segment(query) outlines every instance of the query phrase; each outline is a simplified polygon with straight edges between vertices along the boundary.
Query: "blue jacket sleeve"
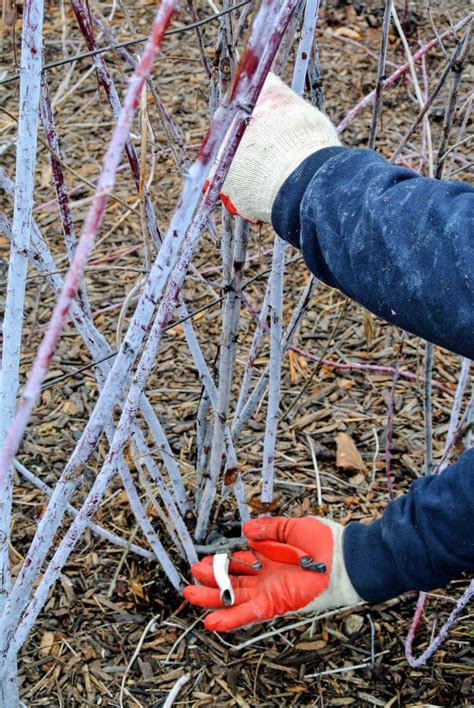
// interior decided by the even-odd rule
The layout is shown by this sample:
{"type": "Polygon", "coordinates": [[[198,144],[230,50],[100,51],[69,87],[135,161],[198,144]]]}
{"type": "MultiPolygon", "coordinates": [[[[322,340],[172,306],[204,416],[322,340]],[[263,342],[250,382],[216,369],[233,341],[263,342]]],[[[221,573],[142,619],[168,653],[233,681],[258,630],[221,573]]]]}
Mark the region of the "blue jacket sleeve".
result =
{"type": "Polygon", "coordinates": [[[455,464],[451,465],[439,476],[432,475],[413,481],[409,492],[390,503],[381,518],[368,525],[357,522],[350,523],[345,530],[343,540],[346,567],[352,583],[361,597],[371,603],[395,597],[408,590],[421,590],[425,591],[444,586],[453,578],[461,573],[474,571],[474,448],[464,453],[455,464]]]}
{"type": "MultiPolygon", "coordinates": [[[[385,159],[370,150],[335,147],[322,150],[307,158],[284,183],[273,205],[272,222],[277,233],[302,251],[304,259],[310,270],[325,283],[338,289],[387,321],[469,358],[474,358],[474,189],[466,184],[422,178],[409,170],[390,165],[385,159]]],[[[474,450],[470,450],[440,475],[419,479],[412,484],[409,492],[389,504],[382,517],[371,524],[351,523],[344,532],[344,554],[349,577],[362,599],[373,602],[394,597],[408,590],[428,590],[442,586],[462,571],[474,571],[474,450]]]]}
{"type": "Polygon", "coordinates": [[[272,220],[276,233],[301,249],[306,265],[323,282],[338,289],[380,317],[427,340],[470,358],[474,358],[474,188],[460,182],[442,181],[421,177],[407,169],[391,165],[381,156],[371,150],[334,147],[321,150],[306,159],[289,177],[280,190],[273,205],[272,220]]]}

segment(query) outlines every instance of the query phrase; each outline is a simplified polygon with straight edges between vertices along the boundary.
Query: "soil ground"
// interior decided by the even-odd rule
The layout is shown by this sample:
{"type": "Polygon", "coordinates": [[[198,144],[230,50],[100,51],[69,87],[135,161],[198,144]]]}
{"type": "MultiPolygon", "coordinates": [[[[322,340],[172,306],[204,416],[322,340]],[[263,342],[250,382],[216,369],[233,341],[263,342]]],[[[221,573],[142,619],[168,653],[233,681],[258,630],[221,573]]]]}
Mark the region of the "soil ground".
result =
{"type": "MultiPolygon", "coordinates": [[[[176,706],[466,706],[474,704],[472,648],[473,624],[469,609],[434,658],[425,667],[412,671],[405,660],[403,644],[415,604],[414,593],[370,608],[363,606],[289,628],[299,617],[220,636],[204,632],[201,613],[181,602],[155,565],[86,534],[69,561],[20,657],[21,696],[28,706],[140,706],[162,706],[170,687],[185,673],[191,677],[178,696],[176,706]]],[[[344,370],[317,365],[300,354],[285,357],[282,390],[283,417],[277,450],[277,512],[292,515],[325,513],[344,523],[378,518],[387,502],[384,462],[387,401],[392,382],[391,372],[344,370]],[[369,469],[369,476],[344,474],[335,466],[335,435],[342,431],[352,435],[369,469]],[[323,508],[318,507],[308,437],[315,443],[320,468],[323,508]],[[285,414],[302,391],[289,415],[285,414]]],[[[93,370],[74,371],[92,362],[72,325],[68,325],[50,368],[45,388],[18,458],[50,486],[55,484],[98,396],[93,370]]],[[[81,225],[93,192],[85,180],[96,179],[114,123],[88,59],[48,72],[64,160],[76,173],[66,175],[77,229],[81,225]]],[[[118,315],[125,297],[147,269],[139,212],[134,206],[135,193],[125,168],[121,170],[106,216],[86,277],[95,323],[115,347],[118,315]]],[[[323,4],[318,39],[327,112],[336,123],[374,86],[380,35],[378,5],[323,4]]],[[[319,286],[295,342],[303,351],[337,361],[394,366],[401,337],[400,331],[370,316],[335,290],[319,286]]],[[[195,418],[202,391],[179,326],[166,335],[148,390],[191,490],[194,484],[195,418]]],[[[208,123],[208,87],[193,33],[170,36],[153,71],[153,79],[190,153],[193,157],[208,123]]],[[[392,464],[395,492],[401,495],[422,472],[424,444],[421,382],[401,378],[396,388],[392,464]]],[[[152,194],[162,229],[166,226],[179,192],[180,178],[158,115],[151,103],[148,112],[155,137],[152,194]]],[[[388,157],[418,112],[406,79],[385,91],[377,148],[388,157]]],[[[16,574],[46,503],[44,495],[18,476],[16,480],[11,559],[16,574]]],[[[66,266],[46,149],[40,145],[34,217],[62,269],[66,266]]],[[[183,295],[191,308],[212,302],[221,287],[219,247],[205,234],[193,264],[202,277],[189,276],[183,295]]],[[[85,50],[69,6],[49,2],[45,21],[45,49],[47,62],[85,50]]],[[[26,376],[55,298],[32,270],[29,277],[22,372],[26,376]]],[[[239,460],[249,494],[258,492],[266,407],[263,403],[238,442],[239,460]]],[[[415,646],[421,651],[449,613],[469,580],[460,578],[430,595],[415,646]]],[[[113,482],[97,516],[98,523],[145,546],[118,480],[113,482]]],[[[245,278],[261,275],[245,292],[255,308],[262,302],[273,237],[269,230],[253,229],[245,278]]],[[[127,18],[118,2],[113,23],[120,39],[147,32],[155,3],[126,3],[127,18]]],[[[208,363],[217,360],[221,310],[215,305],[193,320],[208,363]]],[[[433,391],[434,453],[440,459],[453,396],[436,387],[433,391]]],[[[292,251],[285,279],[285,319],[286,323],[309,275],[292,251]]],[[[434,36],[421,2],[410,2],[406,26],[412,48],[434,36]]],[[[459,368],[458,357],[436,348],[434,376],[446,388],[454,390],[459,368]]],[[[253,314],[243,308],[233,396],[235,400],[254,325],[253,314]]],[[[408,336],[402,352],[401,369],[423,376],[424,343],[408,336]]],[[[13,177],[15,123],[0,114],[1,160],[13,177]]],[[[366,146],[371,109],[363,111],[342,135],[345,145],[366,146]]],[[[76,506],[84,498],[107,449],[102,442],[73,500],[76,506]]],[[[13,73],[18,38],[4,31],[2,72],[13,73]]],[[[435,148],[440,141],[447,89],[434,105],[431,123],[435,148]]],[[[432,88],[444,65],[441,51],[428,53],[425,73],[432,88]]],[[[107,61],[119,89],[123,90],[128,72],[117,54],[107,53],[107,61]]],[[[214,521],[226,530],[235,518],[234,505],[228,500],[219,506],[214,521]]],[[[4,107],[17,114],[17,84],[2,87],[4,107]]],[[[405,61],[398,37],[391,36],[388,60],[397,65],[405,61]]],[[[472,159],[466,147],[453,164],[458,179],[470,178],[461,168],[472,159]]],[[[216,23],[207,25],[203,36],[207,55],[212,60],[216,23]]],[[[420,168],[418,134],[406,156],[406,163],[420,168]]],[[[450,16],[457,21],[467,12],[468,2],[450,3],[450,16]]],[[[450,25],[440,2],[433,15],[440,32],[450,25]]],[[[4,286],[9,244],[0,240],[2,282],[4,286]]],[[[469,70],[461,86],[460,107],[471,89],[469,70]]],[[[196,4],[201,18],[212,13],[211,4],[203,1],[196,4]]],[[[257,362],[260,371],[269,358],[267,341],[257,362]]],[[[191,22],[184,8],[174,27],[191,22]]],[[[92,3],[90,8],[110,12],[106,3],[92,3]]]]}

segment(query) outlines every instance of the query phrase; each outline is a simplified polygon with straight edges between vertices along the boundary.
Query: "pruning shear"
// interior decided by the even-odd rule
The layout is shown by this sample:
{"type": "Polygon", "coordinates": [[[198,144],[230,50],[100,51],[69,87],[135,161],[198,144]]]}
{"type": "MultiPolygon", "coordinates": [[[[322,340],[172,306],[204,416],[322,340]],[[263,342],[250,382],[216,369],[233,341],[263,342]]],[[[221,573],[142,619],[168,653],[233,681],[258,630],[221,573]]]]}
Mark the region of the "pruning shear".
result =
{"type": "Polygon", "coordinates": [[[262,554],[271,560],[292,565],[299,565],[302,569],[320,573],[325,573],[327,569],[325,563],[316,561],[309,555],[297,547],[289,544],[272,541],[252,541],[248,542],[251,549],[262,554]]]}
{"type": "MultiPolygon", "coordinates": [[[[327,568],[325,563],[316,561],[309,555],[297,547],[285,543],[281,543],[274,541],[252,541],[248,541],[248,546],[253,553],[260,553],[269,559],[278,562],[287,564],[300,566],[302,569],[319,573],[325,573],[327,568]]],[[[216,553],[213,558],[213,569],[214,577],[220,591],[220,597],[224,606],[232,606],[235,601],[235,596],[228,572],[230,559],[228,552],[216,553]]],[[[257,571],[262,568],[262,562],[256,557],[255,562],[249,565],[252,569],[257,571]]]]}

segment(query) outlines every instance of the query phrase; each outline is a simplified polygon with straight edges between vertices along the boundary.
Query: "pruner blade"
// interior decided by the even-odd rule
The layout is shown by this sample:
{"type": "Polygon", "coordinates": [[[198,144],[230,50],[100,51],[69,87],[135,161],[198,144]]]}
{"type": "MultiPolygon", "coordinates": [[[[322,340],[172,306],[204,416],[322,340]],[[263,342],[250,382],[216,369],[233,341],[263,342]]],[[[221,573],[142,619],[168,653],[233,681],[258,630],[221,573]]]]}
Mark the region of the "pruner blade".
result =
{"type": "Polygon", "coordinates": [[[228,572],[229,566],[229,553],[216,553],[213,557],[213,570],[214,578],[220,591],[220,598],[224,606],[232,606],[235,602],[235,595],[228,572]]]}

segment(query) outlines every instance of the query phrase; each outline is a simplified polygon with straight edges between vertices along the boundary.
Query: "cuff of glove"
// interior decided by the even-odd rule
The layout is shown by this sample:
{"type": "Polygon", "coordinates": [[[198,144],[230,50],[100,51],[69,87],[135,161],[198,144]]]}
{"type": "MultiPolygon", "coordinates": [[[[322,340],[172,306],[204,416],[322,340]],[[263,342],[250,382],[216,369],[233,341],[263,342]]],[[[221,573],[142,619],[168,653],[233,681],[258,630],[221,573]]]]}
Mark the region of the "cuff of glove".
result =
{"type": "Polygon", "coordinates": [[[331,529],[333,537],[333,553],[329,584],[326,590],[324,591],[307,606],[301,611],[306,612],[320,612],[344,606],[350,607],[359,603],[362,599],[355,589],[347,572],[343,552],[343,541],[345,528],[339,524],[328,519],[318,519],[331,529]]]}
{"type": "Polygon", "coordinates": [[[332,146],[317,151],[301,162],[285,181],[279,190],[273,204],[271,216],[272,224],[277,234],[295,247],[300,248],[300,205],[309,183],[321,167],[330,159],[340,152],[349,149],[341,146],[332,146]]]}
{"type": "Polygon", "coordinates": [[[333,560],[329,586],[326,592],[326,598],[321,597],[322,603],[326,603],[326,607],[322,606],[321,609],[329,609],[333,607],[344,606],[352,606],[358,604],[362,599],[354,587],[348,574],[345,562],[343,550],[345,530],[346,529],[342,526],[325,518],[325,523],[332,527],[334,545],[333,552],[333,560]]]}

